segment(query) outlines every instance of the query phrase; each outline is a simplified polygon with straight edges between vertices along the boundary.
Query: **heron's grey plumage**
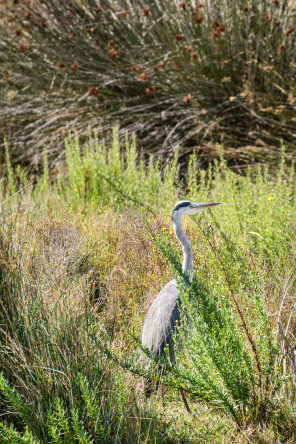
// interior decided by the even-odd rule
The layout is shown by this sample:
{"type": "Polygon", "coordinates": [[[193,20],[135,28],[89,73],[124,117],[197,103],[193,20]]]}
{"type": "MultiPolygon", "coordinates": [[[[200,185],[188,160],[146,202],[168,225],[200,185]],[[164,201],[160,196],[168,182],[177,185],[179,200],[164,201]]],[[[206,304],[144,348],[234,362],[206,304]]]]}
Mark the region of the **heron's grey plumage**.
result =
{"type": "MultiPolygon", "coordinates": [[[[175,329],[181,318],[180,308],[181,304],[180,292],[175,278],[162,289],[152,304],[145,319],[141,338],[143,347],[149,349],[154,355],[161,356],[168,359],[166,350],[169,350],[169,357],[171,362],[175,364],[175,357],[173,335],[175,329]]],[[[176,203],[171,216],[174,231],[177,238],[181,244],[183,252],[183,259],[182,270],[184,274],[188,274],[189,281],[192,282],[193,272],[193,254],[190,241],[183,231],[181,223],[182,217],[186,214],[192,215],[201,210],[213,206],[218,205],[218,203],[210,203],[198,204],[188,201],[181,201],[176,203]]],[[[146,385],[146,394],[149,395],[151,391],[151,382],[147,380],[146,385]]],[[[191,319],[187,318],[187,326],[191,319]]]]}
{"type": "Polygon", "coordinates": [[[180,297],[180,293],[177,287],[177,283],[175,279],[173,279],[161,290],[151,306],[146,317],[142,333],[142,345],[152,351],[157,355],[167,358],[165,349],[167,345],[170,353],[170,359],[174,364],[175,360],[174,353],[173,337],[172,333],[180,319],[180,312],[179,307],[180,297]]]}

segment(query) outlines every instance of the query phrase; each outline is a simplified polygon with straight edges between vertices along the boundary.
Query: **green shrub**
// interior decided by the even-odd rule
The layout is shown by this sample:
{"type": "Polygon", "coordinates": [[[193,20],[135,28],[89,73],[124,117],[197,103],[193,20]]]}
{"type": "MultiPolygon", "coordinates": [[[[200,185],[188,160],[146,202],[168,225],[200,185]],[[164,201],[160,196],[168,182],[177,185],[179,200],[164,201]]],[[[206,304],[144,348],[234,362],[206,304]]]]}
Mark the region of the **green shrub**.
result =
{"type": "MultiPolygon", "coordinates": [[[[169,367],[164,380],[173,387],[183,389],[199,400],[223,408],[241,425],[256,421],[272,423],[278,406],[277,401],[284,386],[288,385],[294,371],[290,351],[280,351],[276,338],[277,325],[274,318],[278,311],[279,298],[288,290],[286,280],[288,275],[291,287],[295,286],[295,273],[294,266],[295,244],[294,221],[295,217],[294,170],[290,170],[290,177],[285,180],[284,155],[275,180],[271,180],[266,172],[259,169],[253,176],[241,177],[230,171],[223,156],[207,174],[202,173],[200,182],[196,181],[195,154],[191,158],[189,165],[189,188],[187,197],[196,202],[222,202],[222,206],[208,213],[202,211],[191,231],[191,242],[195,247],[196,270],[193,282],[189,287],[185,285],[181,269],[180,255],[175,253],[175,245],[165,236],[150,231],[156,244],[171,263],[182,295],[182,310],[192,319],[192,330],[185,341],[182,326],[176,333],[175,340],[185,342],[185,350],[177,352],[177,367],[169,367]],[[282,370],[277,363],[288,358],[290,371],[282,370]]],[[[291,326],[288,337],[294,342],[291,326]]],[[[290,306],[290,319],[294,309],[290,306]]],[[[290,414],[288,421],[293,421],[290,414]]],[[[280,323],[287,321],[281,318],[280,323]]],[[[286,396],[291,397],[286,390],[286,396]]]]}
{"type": "Polygon", "coordinates": [[[144,206],[148,209],[155,208],[164,201],[172,202],[176,195],[175,182],[178,178],[178,151],[172,162],[168,164],[162,173],[159,162],[154,163],[153,156],[146,169],[137,152],[135,138],[130,142],[127,134],[124,147],[121,147],[117,128],[113,133],[112,145],[108,149],[104,143],[99,143],[97,139],[89,139],[89,144],[85,145],[83,154],[78,138],[69,137],[66,142],[66,157],[68,174],[63,186],[67,201],[73,207],[78,206],[91,207],[97,210],[110,205],[120,208],[128,206],[133,207],[144,206]]]}
{"type": "MultiPolygon", "coordinates": [[[[24,442],[51,440],[57,442],[146,441],[182,442],[190,435],[191,442],[214,442],[227,415],[245,431],[254,428],[259,434],[267,429],[274,442],[292,442],[295,431],[294,369],[291,352],[295,347],[294,293],[295,289],[295,169],[286,169],[284,153],[275,178],[271,178],[267,169],[259,168],[243,177],[235,175],[229,168],[222,154],[207,173],[198,171],[196,155],[190,157],[187,191],[179,185],[177,156],[164,172],[152,159],[147,171],[138,159],[135,141],[126,140],[123,150],[116,130],[112,146],[101,144],[91,138],[82,151],[78,139],[67,138],[67,176],[50,185],[45,159],[45,174],[33,186],[24,177],[17,188],[20,171],[15,175],[7,157],[7,178],[3,182],[0,233],[0,328],[1,365],[0,404],[10,413],[0,425],[0,435],[24,442]],[[182,283],[180,247],[169,230],[169,213],[175,201],[185,197],[198,202],[222,202],[219,208],[184,222],[194,250],[195,270],[193,284],[185,290],[181,284],[183,308],[192,318],[193,330],[175,367],[168,365],[164,381],[171,389],[169,396],[176,401],[177,389],[183,388],[189,395],[197,414],[203,409],[218,418],[216,427],[203,438],[202,426],[194,433],[187,430],[183,422],[174,425],[156,418],[140,394],[131,393],[127,369],[137,378],[146,372],[138,359],[142,351],[132,338],[140,336],[141,324],[147,308],[147,294],[165,282],[161,275],[156,284],[151,281],[166,268],[159,267],[159,257],[149,245],[152,239],[172,266],[173,275],[182,283]],[[91,289],[111,280],[118,281],[116,298],[121,299],[121,304],[107,299],[101,314],[96,309],[91,289]],[[116,236],[102,226],[113,212],[119,221],[116,236]],[[144,256],[155,255],[155,270],[145,268],[144,256]],[[128,230],[128,222],[141,225],[137,230],[128,230]],[[85,240],[76,225],[79,221],[86,234],[85,240]],[[11,197],[10,183],[15,187],[16,197],[11,197]],[[34,236],[28,231],[35,222],[34,236]],[[99,244],[87,241],[92,235],[99,244]],[[131,246],[140,251],[136,258],[131,246]],[[22,182],[30,184],[22,191],[22,182]],[[43,226],[48,217],[48,228],[43,226]]],[[[176,334],[176,340],[184,335],[181,328],[176,334]]],[[[152,367],[151,378],[157,374],[156,367],[152,367]]],[[[192,429],[199,421],[193,416],[192,429]]]]}

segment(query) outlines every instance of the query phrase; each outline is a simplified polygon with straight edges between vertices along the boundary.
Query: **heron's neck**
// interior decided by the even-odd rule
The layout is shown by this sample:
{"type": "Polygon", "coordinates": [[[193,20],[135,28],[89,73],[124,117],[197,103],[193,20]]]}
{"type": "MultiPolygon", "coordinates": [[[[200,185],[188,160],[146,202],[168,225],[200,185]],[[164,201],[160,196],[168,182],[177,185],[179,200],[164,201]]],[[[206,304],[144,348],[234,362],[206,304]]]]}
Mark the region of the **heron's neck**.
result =
{"type": "Polygon", "coordinates": [[[182,270],[184,274],[188,274],[190,282],[192,281],[193,273],[193,254],[191,244],[188,238],[185,234],[182,228],[181,221],[182,217],[178,215],[174,217],[172,221],[175,234],[182,246],[183,253],[183,257],[182,270]]]}

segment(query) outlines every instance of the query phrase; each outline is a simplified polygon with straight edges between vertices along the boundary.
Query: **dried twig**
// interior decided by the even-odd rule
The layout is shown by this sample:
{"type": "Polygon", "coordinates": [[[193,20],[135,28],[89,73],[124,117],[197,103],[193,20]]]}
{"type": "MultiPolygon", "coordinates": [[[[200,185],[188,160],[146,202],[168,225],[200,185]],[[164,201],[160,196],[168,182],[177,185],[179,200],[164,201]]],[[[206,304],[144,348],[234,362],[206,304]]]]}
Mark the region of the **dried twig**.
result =
{"type": "Polygon", "coordinates": [[[288,348],[290,352],[290,355],[293,369],[294,377],[294,381],[296,381],[296,367],[295,356],[294,351],[285,334],[282,328],[280,323],[278,323],[278,327],[281,334],[284,342],[288,348]]]}
{"type": "Polygon", "coordinates": [[[282,299],[281,302],[280,307],[277,318],[277,330],[276,337],[278,336],[280,321],[280,317],[284,304],[287,294],[292,284],[292,282],[291,282],[286,289],[282,299]]]}

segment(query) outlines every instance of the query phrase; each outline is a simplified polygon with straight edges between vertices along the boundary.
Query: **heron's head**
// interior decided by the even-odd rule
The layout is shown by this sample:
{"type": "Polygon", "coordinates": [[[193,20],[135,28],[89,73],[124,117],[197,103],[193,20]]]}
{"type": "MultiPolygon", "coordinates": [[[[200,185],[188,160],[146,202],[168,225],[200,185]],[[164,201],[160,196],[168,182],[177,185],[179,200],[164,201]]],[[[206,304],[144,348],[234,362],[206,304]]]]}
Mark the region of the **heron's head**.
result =
{"type": "Polygon", "coordinates": [[[189,201],[187,201],[183,200],[176,203],[174,209],[173,207],[172,216],[172,220],[181,217],[185,215],[193,215],[202,210],[207,208],[211,208],[215,206],[220,205],[220,203],[196,203],[189,201]]]}

